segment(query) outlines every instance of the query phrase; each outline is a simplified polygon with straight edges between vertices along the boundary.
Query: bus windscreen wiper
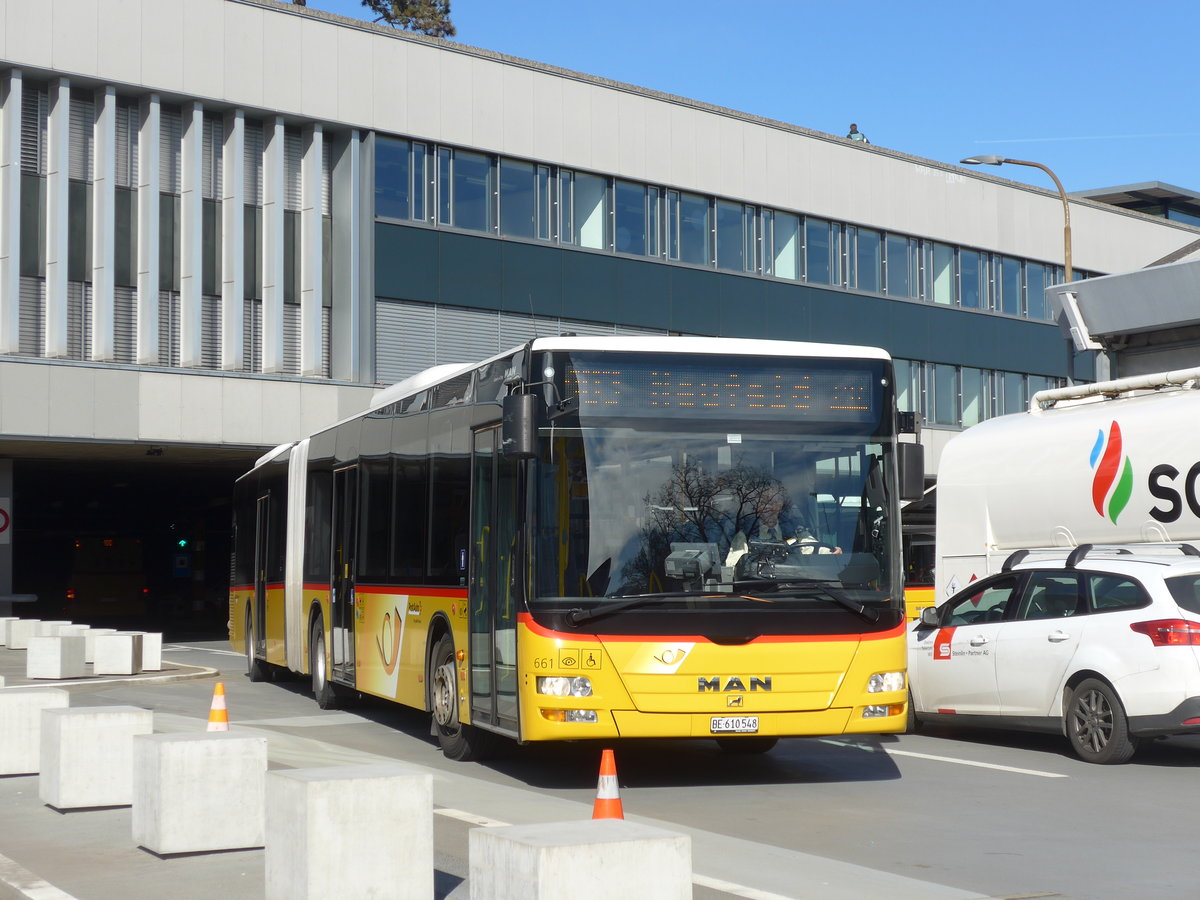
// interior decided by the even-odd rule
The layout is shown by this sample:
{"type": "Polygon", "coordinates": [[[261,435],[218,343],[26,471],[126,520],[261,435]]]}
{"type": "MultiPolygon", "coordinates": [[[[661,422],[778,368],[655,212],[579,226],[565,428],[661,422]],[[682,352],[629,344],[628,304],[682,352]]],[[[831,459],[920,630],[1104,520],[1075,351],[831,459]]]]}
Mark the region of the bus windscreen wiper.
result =
{"type": "Polygon", "coordinates": [[[772,593],[778,593],[796,591],[803,588],[810,588],[812,595],[824,597],[830,600],[870,622],[878,622],[880,617],[879,612],[853,599],[834,586],[837,582],[824,579],[792,579],[785,581],[761,580],[735,582],[735,589],[749,586],[770,588],[772,593]]]}
{"type": "Polygon", "coordinates": [[[615,602],[603,604],[589,609],[575,608],[566,613],[567,620],[570,624],[575,625],[601,617],[637,607],[661,599],[709,597],[716,598],[726,598],[729,594],[719,594],[708,591],[682,591],[678,592],[664,592],[630,595],[618,595],[612,598],[615,602]]]}

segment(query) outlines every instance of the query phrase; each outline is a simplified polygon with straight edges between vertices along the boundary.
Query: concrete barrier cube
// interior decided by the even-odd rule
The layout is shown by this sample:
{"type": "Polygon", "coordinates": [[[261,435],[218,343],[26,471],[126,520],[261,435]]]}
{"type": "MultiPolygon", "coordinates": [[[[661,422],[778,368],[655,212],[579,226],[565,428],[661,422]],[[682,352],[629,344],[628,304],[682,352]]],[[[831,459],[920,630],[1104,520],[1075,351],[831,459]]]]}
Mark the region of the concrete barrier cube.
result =
{"type": "Polygon", "coordinates": [[[0,647],[7,646],[7,623],[16,619],[18,617],[12,616],[0,616],[0,647]]]}
{"type": "Polygon", "coordinates": [[[53,636],[70,636],[74,635],[81,636],[85,636],[90,629],[88,625],[82,624],[68,624],[64,625],[58,625],[53,628],[52,633],[53,636]]]}
{"type": "Polygon", "coordinates": [[[85,639],[83,635],[51,636],[36,636],[30,637],[26,660],[26,676],[31,679],[59,679],[84,677],[88,674],[84,660],[85,639]]]}
{"type": "Polygon", "coordinates": [[[69,692],[56,688],[6,688],[0,695],[0,775],[27,774],[37,774],[40,764],[41,713],[45,709],[68,707],[69,703],[69,692]]]}
{"type": "Polygon", "coordinates": [[[95,659],[95,638],[101,634],[111,634],[116,633],[116,628],[89,628],[85,635],[85,663],[94,663],[95,659]]]}
{"type": "Polygon", "coordinates": [[[33,636],[35,628],[39,621],[35,619],[11,619],[5,623],[6,629],[6,646],[10,649],[27,649],[29,638],[33,636]]]}
{"type": "Polygon", "coordinates": [[[137,735],[133,737],[134,785],[131,834],[138,845],[160,855],[260,847],[264,845],[265,785],[267,766],[267,741],[265,737],[244,736],[229,732],[209,732],[194,734],[163,734],[137,735]]]}
{"type": "Polygon", "coordinates": [[[689,836],[621,819],[602,819],[533,825],[474,829],[469,832],[469,887],[471,900],[496,900],[500,898],[527,898],[531,900],[562,900],[565,885],[572,900],[606,900],[617,897],[652,897],[656,900],[688,900],[692,897],[691,842],[689,836]]]}
{"type": "Polygon", "coordinates": [[[142,647],[142,637],[141,633],[121,632],[96,636],[94,647],[93,675],[133,675],[141,672],[142,647]]]}
{"type": "Polygon", "coordinates": [[[57,809],[131,805],[133,801],[133,735],[153,733],[153,714],[151,710],[128,706],[54,708],[42,710],[40,753],[39,796],[42,801],[57,809]]]}
{"type": "Polygon", "coordinates": [[[162,643],[162,634],[147,632],[117,632],[141,635],[142,643],[142,651],[140,667],[142,671],[161,671],[162,667],[161,655],[162,643]]]}
{"type": "Polygon", "coordinates": [[[75,624],[67,620],[40,620],[35,623],[33,636],[51,636],[57,633],[57,629],[61,626],[67,626],[75,624]]]}
{"type": "Polygon", "coordinates": [[[310,898],[383,896],[381,886],[387,885],[386,896],[395,900],[426,900],[434,895],[434,871],[432,813],[432,775],[426,770],[400,765],[313,768],[273,771],[267,775],[265,851],[266,900],[295,900],[310,898]]]}

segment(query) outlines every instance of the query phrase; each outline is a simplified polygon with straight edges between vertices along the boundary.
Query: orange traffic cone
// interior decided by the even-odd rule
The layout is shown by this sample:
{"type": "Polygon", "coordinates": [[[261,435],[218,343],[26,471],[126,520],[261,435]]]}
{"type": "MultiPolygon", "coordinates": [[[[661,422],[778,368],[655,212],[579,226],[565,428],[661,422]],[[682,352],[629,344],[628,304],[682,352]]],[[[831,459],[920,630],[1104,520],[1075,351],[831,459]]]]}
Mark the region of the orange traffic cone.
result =
{"type": "Polygon", "coordinates": [[[219,682],[214,685],[214,691],[207,728],[207,732],[229,731],[229,723],[225,697],[225,688],[223,683],[219,682]]]}
{"type": "Polygon", "coordinates": [[[623,819],[623,813],[622,804],[619,796],[614,754],[611,749],[604,749],[602,755],[597,792],[593,810],[593,819],[623,819]]]}

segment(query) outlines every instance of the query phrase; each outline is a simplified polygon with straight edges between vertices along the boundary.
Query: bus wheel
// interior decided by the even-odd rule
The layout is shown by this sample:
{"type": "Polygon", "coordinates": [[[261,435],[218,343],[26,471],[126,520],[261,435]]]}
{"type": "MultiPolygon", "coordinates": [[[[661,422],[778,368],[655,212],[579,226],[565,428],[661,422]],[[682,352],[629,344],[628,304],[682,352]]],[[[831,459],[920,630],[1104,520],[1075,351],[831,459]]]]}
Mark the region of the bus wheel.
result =
{"type": "Polygon", "coordinates": [[[458,713],[457,669],[452,639],[447,634],[439,640],[430,659],[428,677],[433,732],[437,737],[446,758],[462,761],[479,760],[487,757],[494,750],[495,736],[472,726],[460,723],[458,713]]]}
{"type": "Polygon", "coordinates": [[[325,641],[322,621],[318,619],[313,625],[310,641],[310,667],[312,675],[312,689],[319,708],[324,709],[334,709],[338,707],[338,698],[334,687],[329,681],[328,677],[325,647],[325,641]]]}
{"type": "Polygon", "coordinates": [[[255,643],[252,625],[252,615],[248,609],[246,617],[245,638],[245,654],[248,679],[252,682],[270,681],[269,674],[266,669],[266,664],[256,658],[255,653],[255,643]]]}
{"type": "Polygon", "coordinates": [[[747,737],[743,738],[717,738],[716,741],[721,750],[728,753],[745,754],[759,754],[769,752],[778,742],[778,737],[747,737]]]}

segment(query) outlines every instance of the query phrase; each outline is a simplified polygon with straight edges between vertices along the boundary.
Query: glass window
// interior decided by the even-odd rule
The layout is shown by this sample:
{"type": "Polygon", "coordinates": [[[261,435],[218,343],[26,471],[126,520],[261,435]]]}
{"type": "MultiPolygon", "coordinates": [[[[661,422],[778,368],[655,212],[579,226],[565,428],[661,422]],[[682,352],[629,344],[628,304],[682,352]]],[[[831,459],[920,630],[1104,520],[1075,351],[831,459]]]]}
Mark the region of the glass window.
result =
{"type": "Polygon", "coordinates": [[[1021,315],[1021,260],[1009,257],[1002,257],[1000,264],[1000,301],[999,310],[1010,315],[1021,315]]]}
{"type": "Polygon", "coordinates": [[[547,166],[537,166],[537,235],[539,239],[550,240],[552,236],[551,232],[553,217],[553,205],[551,169],[547,166]]]}
{"type": "Polygon", "coordinates": [[[1004,618],[1004,614],[1012,595],[1016,577],[1006,577],[975,589],[942,612],[942,627],[997,622],[1004,618]]]}
{"type": "Polygon", "coordinates": [[[501,159],[499,165],[499,210],[501,235],[514,237],[533,238],[536,232],[537,186],[535,165],[507,159],[501,159]]]}
{"type": "Polygon", "coordinates": [[[831,225],[828,221],[805,217],[805,274],[807,282],[821,284],[832,284],[834,272],[833,255],[833,242],[831,236],[831,225]]]}
{"type": "Polygon", "coordinates": [[[854,248],[855,285],[859,290],[875,293],[881,293],[881,266],[882,236],[879,232],[860,228],[856,232],[854,248]]]}
{"type": "Polygon", "coordinates": [[[926,244],[928,250],[927,263],[927,275],[928,281],[926,297],[939,304],[951,305],[955,302],[954,279],[954,247],[939,243],[926,244]]]}
{"type": "Polygon", "coordinates": [[[771,216],[771,252],[772,256],[771,265],[773,274],[780,278],[797,279],[798,273],[799,217],[789,214],[775,211],[771,216]]]}
{"type": "Polygon", "coordinates": [[[924,369],[924,364],[919,361],[895,360],[897,403],[900,410],[910,412],[923,412],[923,386],[922,381],[924,369]]]}
{"type": "Polygon", "coordinates": [[[359,550],[357,562],[357,574],[362,578],[374,581],[386,580],[389,573],[389,547],[391,543],[392,501],[392,481],[391,460],[385,459],[363,459],[359,467],[361,486],[359,502],[359,550]]]}
{"type": "Polygon", "coordinates": [[[977,424],[987,417],[987,391],[986,387],[987,373],[979,369],[963,367],[960,372],[961,386],[961,423],[964,428],[977,424]]]}
{"type": "Polygon", "coordinates": [[[670,191],[671,207],[669,224],[671,229],[670,244],[673,259],[697,265],[709,265],[710,203],[705,196],[670,191]]]}
{"type": "Polygon", "coordinates": [[[649,231],[648,229],[647,255],[658,257],[663,252],[661,247],[662,241],[662,191],[656,187],[648,187],[647,192],[649,231]]]}
{"type": "Polygon", "coordinates": [[[458,228],[476,231],[491,231],[491,182],[492,162],[489,156],[456,150],[453,157],[452,174],[453,185],[452,189],[453,225],[458,228]]]}
{"type": "Polygon", "coordinates": [[[412,215],[410,200],[412,189],[412,171],[411,148],[408,141],[378,136],[375,143],[375,216],[408,220],[412,215]]]}
{"type": "Polygon", "coordinates": [[[438,148],[438,220],[440,224],[450,225],[452,221],[451,216],[451,206],[453,189],[451,178],[451,150],[447,148],[438,148]]]}
{"type": "Polygon", "coordinates": [[[886,239],[886,286],[888,295],[896,297],[913,297],[917,283],[914,273],[916,261],[913,254],[910,239],[902,236],[888,235],[886,239]]]}
{"type": "Polygon", "coordinates": [[[395,509],[403,512],[394,517],[395,538],[393,544],[392,574],[399,579],[410,580],[424,579],[427,550],[426,543],[428,534],[426,510],[429,484],[427,459],[415,456],[399,456],[395,460],[395,509]]]}
{"type": "Polygon", "coordinates": [[[617,252],[638,255],[646,255],[648,246],[647,190],[645,186],[623,181],[615,181],[614,190],[615,248],[617,252]]]}
{"type": "Polygon", "coordinates": [[[558,198],[559,216],[559,240],[563,243],[574,243],[573,213],[573,181],[571,172],[566,170],[560,170],[559,177],[559,194],[558,198]]]}
{"type": "Polygon", "coordinates": [[[1073,573],[1055,572],[1034,572],[1028,580],[1017,616],[1020,620],[1032,620],[1068,617],[1084,611],[1080,589],[1079,576],[1073,573]]]}
{"type": "Polygon", "coordinates": [[[937,424],[948,425],[959,425],[958,406],[958,368],[952,365],[936,364],[932,369],[934,395],[932,421],[937,424]]]}
{"type": "Polygon", "coordinates": [[[716,227],[716,263],[718,268],[733,271],[746,271],[747,263],[744,215],[743,205],[725,201],[717,201],[715,205],[716,227]]]}
{"type": "Polygon", "coordinates": [[[412,197],[412,219],[419,221],[426,221],[427,195],[430,188],[430,181],[427,170],[428,149],[425,144],[412,143],[412,176],[413,180],[412,197]]]}
{"type": "Polygon", "coordinates": [[[1046,267],[1036,263],[1028,262],[1025,264],[1028,315],[1029,319],[1046,320],[1052,320],[1054,316],[1050,306],[1046,301],[1045,290],[1047,286],[1046,277],[1046,267]]]}
{"type": "Polygon", "coordinates": [[[972,309],[988,309],[987,297],[986,259],[979,251],[959,249],[960,282],[960,302],[962,307],[972,309]]]}
{"type": "Polygon", "coordinates": [[[1036,392],[1047,390],[1054,386],[1053,379],[1045,376],[1038,376],[1030,375],[1026,378],[1028,394],[1031,401],[1036,392]]]}
{"type": "Polygon", "coordinates": [[[573,218],[577,232],[575,241],[579,246],[598,249],[603,249],[607,246],[606,235],[606,212],[607,178],[576,172],[574,176],[573,192],[574,210],[573,218]]]}
{"type": "Polygon", "coordinates": [[[1025,408],[1024,376],[1018,373],[1005,372],[999,373],[1002,384],[1002,395],[1000,399],[1002,412],[1008,414],[1022,412],[1025,408]]]}

